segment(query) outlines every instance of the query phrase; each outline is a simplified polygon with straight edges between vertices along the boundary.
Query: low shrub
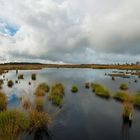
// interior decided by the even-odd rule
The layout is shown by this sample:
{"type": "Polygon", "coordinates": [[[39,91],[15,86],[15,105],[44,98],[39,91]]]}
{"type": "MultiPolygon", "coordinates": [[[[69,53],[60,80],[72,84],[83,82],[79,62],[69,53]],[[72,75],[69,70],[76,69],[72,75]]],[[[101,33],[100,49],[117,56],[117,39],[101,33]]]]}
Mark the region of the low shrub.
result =
{"type": "Polygon", "coordinates": [[[38,95],[35,99],[35,105],[37,110],[39,111],[43,111],[44,103],[44,98],[39,96],[38,95]]]}

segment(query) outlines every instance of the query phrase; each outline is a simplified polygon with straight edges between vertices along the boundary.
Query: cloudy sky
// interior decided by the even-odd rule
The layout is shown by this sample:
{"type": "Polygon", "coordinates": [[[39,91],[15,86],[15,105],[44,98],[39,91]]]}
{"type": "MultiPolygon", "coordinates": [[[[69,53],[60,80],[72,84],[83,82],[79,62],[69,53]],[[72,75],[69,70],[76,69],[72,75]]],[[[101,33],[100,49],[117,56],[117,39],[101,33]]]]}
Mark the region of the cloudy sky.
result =
{"type": "Polygon", "coordinates": [[[0,62],[15,61],[28,61],[50,63],[118,63],[118,62],[122,63],[140,61],[140,0],[0,0],[0,62]]]}

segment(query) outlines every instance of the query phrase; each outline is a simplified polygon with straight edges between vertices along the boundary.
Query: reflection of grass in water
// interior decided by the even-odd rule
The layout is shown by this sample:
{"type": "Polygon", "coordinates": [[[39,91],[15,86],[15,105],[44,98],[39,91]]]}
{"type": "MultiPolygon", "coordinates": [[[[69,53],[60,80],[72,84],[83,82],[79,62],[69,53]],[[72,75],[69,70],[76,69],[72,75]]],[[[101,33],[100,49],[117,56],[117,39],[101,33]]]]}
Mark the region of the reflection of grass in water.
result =
{"type": "Polygon", "coordinates": [[[4,93],[0,92],[0,111],[6,110],[7,99],[4,93]]]}
{"type": "Polygon", "coordinates": [[[26,110],[27,110],[31,108],[31,104],[29,100],[24,97],[22,97],[21,101],[22,107],[26,110]]]}
{"type": "Polygon", "coordinates": [[[109,93],[108,89],[107,89],[103,86],[97,83],[93,83],[91,84],[92,92],[93,92],[98,96],[105,98],[109,98],[110,97],[110,93],[109,93]]]}
{"type": "Polygon", "coordinates": [[[44,103],[44,98],[39,96],[38,95],[35,99],[35,105],[37,110],[39,111],[43,111],[44,103]]]}
{"type": "Polygon", "coordinates": [[[0,114],[0,139],[3,140],[18,140],[20,135],[27,129],[29,125],[28,118],[22,113],[16,110],[10,110],[2,112],[0,114]]]}
{"type": "Polygon", "coordinates": [[[0,79],[0,89],[2,89],[2,85],[4,84],[3,79],[0,79]]]}

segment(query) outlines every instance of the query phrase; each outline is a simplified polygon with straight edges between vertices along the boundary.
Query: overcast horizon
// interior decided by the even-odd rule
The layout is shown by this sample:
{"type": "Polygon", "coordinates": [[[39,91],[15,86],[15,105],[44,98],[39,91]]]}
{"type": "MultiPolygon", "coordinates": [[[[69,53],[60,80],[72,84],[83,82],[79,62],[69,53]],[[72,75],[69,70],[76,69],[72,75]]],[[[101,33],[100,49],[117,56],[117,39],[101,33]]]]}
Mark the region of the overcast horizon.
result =
{"type": "Polygon", "coordinates": [[[89,0],[23,0],[25,1],[17,0],[0,0],[0,10],[1,8],[0,17],[0,63],[9,62],[29,62],[52,63],[97,63],[101,64],[106,63],[110,64],[113,63],[135,63],[136,61],[140,61],[140,11],[139,4],[140,6],[140,1],[136,0],[89,0]]]}

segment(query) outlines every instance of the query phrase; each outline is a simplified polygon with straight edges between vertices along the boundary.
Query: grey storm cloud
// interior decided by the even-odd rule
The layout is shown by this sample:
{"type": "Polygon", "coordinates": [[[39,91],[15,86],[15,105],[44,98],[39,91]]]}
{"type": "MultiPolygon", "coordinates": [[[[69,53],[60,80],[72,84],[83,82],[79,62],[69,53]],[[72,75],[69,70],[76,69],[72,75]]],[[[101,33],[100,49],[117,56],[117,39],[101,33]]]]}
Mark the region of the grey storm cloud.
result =
{"type": "Polygon", "coordinates": [[[111,62],[130,61],[135,61],[139,59],[140,47],[140,8],[139,10],[140,1],[136,0],[91,0],[26,0],[22,1],[18,0],[0,0],[0,8],[2,12],[0,14],[0,18],[7,22],[9,22],[13,25],[17,26],[18,30],[14,36],[11,36],[7,34],[0,34],[0,54],[3,59],[18,60],[26,60],[26,58],[33,61],[40,60],[48,60],[49,62],[53,62],[80,63],[90,63],[94,62],[103,63],[111,61],[111,62]],[[113,58],[115,54],[116,58],[113,58]]]}

